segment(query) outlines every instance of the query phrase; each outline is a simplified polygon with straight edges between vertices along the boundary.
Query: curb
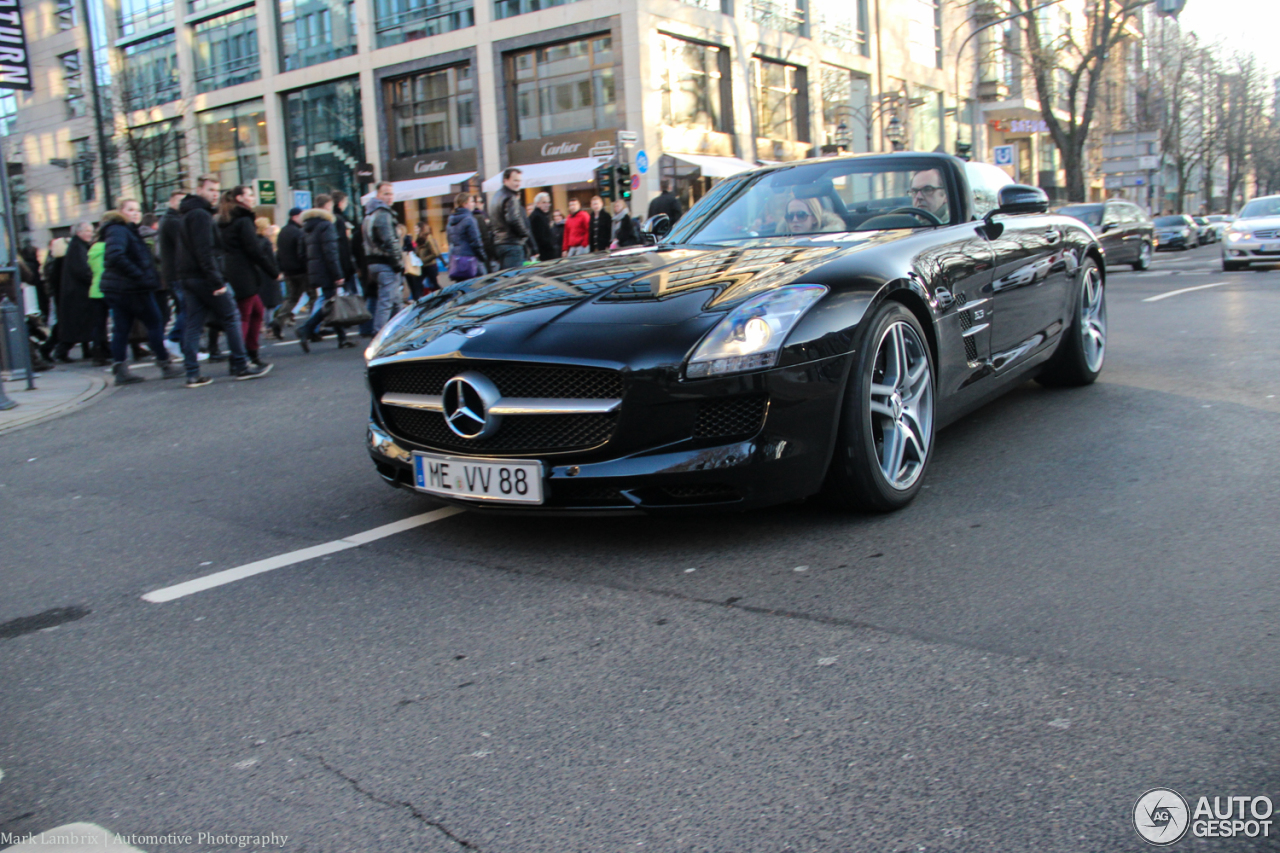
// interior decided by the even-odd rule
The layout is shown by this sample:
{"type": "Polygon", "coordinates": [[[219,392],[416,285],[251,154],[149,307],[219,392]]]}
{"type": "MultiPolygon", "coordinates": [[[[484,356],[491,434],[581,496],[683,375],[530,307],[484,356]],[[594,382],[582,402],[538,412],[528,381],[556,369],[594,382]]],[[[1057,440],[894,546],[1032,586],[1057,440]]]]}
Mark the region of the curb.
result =
{"type": "MultiPolygon", "coordinates": [[[[23,412],[22,390],[6,390],[7,395],[18,402],[19,406],[10,412],[0,413],[0,436],[63,416],[108,396],[115,387],[104,377],[86,372],[75,373],[88,381],[88,388],[62,402],[30,411],[23,412]]],[[[48,377],[48,372],[36,375],[37,384],[41,381],[41,377],[48,377]]]]}

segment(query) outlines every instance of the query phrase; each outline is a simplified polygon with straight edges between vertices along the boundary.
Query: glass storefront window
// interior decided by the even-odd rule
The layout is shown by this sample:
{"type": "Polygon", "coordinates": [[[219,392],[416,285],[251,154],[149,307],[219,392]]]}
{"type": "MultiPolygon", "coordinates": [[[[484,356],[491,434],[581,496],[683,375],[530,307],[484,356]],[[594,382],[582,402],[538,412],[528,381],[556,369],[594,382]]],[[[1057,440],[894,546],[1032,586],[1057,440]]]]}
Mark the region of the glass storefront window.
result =
{"type": "Polygon", "coordinates": [[[847,151],[857,153],[869,152],[870,80],[847,69],[824,65],[821,70],[821,89],[823,110],[824,136],[823,143],[827,145],[845,145],[847,151]]]}
{"type": "Polygon", "coordinates": [[[494,19],[500,19],[576,2],[576,0],[495,0],[494,11],[494,19]]]}
{"type": "Polygon", "coordinates": [[[470,64],[438,69],[386,81],[386,98],[393,135],[394,156],[398,158],[476,147],[474,78],[470,64]]]}
{"type": "Polygon", "coordinates": [[[610,36],[598,36],[534,49],[507,55],[508,103],[512,105],[517,138],[523,140],[558,134],[616,126],[615,60],[610,36]]]}
{"type": "Polygon", "coordinates": [[[721,62],[727,58],[727,53],[719,47],[692,42],[663,34],[658,37],[661,45],[662,105],[662,123],[667,126],[706,131],[723,131],[722,80],[727,76],[721,62]]]}
{"type": "Polygon", "coordinates": [[[152,108],[176,99],[180,96],[179,75],[175,33],[169,33],[121,48],[122,61],[119,76],[124,108],[128,110],[152,108]]]}
{"type": "Polygon", "coordinates": [[[392,0],[374,0],[376,43],[378,48],[474,26],[474,0],[392,0]]]}
{"type": "Polygon", "coordinates": [[[128,36],[147,31],[173,22],[173,5],[171,0],[121,0],[118,9],[118,21],[121,36],[128,36]]]}
{"type": "Polygon", "coordinates": [[[317,194],[339,189],[358,201],[360,189],[355,183],[354,166],[365,161],[360,94],[358,78],[347,78],[291,92],[285,96],[286,118],[286,146],[289,156],[288,170],[290,186],[317,194]]]}
{"type": "Polygon", "coordinates": [[[803,105],[803,91],[807,87],[805,69],[755,57],[753,64],[758,110],[759,136],[766,139],[790,141],[808,141],[807,111],[803,105]]]}
{"type": "Polygon", "coordinates": [[[357,52],[354,0],[281,0],[277,4],[281,44],[281,69],[286,72],[351,55],[357,52]]]}
{"type": "Polygon", "coordinates": [[[253,8],[246,8],[197,23],[194,27],[195,78],[198,92],[202,93],[259,79],[260,69],[256,21],[256,15],[253,8]]]}
{"type": "Polygon", "coordinates": [[[200,142],[205,158],[205,171],[219,176],[224,187],[251,183],[254,179],[269,174],[266,120],[263,100],[258,99],[196,114],[200,142]]]}

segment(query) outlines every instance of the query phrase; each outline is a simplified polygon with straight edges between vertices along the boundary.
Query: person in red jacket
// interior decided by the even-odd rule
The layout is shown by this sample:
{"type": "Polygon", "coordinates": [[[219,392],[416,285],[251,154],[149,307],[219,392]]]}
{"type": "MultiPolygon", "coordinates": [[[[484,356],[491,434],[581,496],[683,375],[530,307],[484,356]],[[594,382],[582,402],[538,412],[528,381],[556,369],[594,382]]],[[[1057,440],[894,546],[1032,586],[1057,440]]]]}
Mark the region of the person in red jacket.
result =
{"type": "Polygon", "coordinates": [[[570,199],[568,203],[569,214],[564,227],[563,250],[564,257],[590,253],[589,236],[590,215],[585,211],[581,210],[579,202],[575,199],[570,199]]]}

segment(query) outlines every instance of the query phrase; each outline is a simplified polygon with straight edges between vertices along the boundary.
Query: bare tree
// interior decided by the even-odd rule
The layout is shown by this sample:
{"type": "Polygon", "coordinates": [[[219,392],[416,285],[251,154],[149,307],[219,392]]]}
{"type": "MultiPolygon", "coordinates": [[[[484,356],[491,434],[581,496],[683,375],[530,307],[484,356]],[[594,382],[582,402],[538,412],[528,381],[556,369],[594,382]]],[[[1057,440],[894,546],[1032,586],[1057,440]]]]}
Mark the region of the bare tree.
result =
{"type": "Polygon", "coordinates": [[[1233,207],[1244,203],[1247,189],[1247,179],[1259,152],[1261,139],[1269,128],[1265,117],[1266,97],[1265,77],[1255,57],[1251,54],[1235,53],[1226,63],[1217,83],[1222,113],[1222,153],[1226,162],[1227,192],[1227,204],[1233,207]]]}
{"type": "MultiPolygon", "coordinates": [[[[168,193],[187,184],[190,157],[181,116],[188,112],[189,101],[180,102],[177,111],[179,117],[131,125],[129,117],[152,102],[144,99],[167,82],[164,78],[158,77],[154,65],[140,69],[123,66],[114,75],[111,98],[114,105],[115,126],[111,141],[116,169],[126,171],[144,211],[159,210],[168,193]]],[[[176,85],[171,89],[176,96],[176,85]]]]}

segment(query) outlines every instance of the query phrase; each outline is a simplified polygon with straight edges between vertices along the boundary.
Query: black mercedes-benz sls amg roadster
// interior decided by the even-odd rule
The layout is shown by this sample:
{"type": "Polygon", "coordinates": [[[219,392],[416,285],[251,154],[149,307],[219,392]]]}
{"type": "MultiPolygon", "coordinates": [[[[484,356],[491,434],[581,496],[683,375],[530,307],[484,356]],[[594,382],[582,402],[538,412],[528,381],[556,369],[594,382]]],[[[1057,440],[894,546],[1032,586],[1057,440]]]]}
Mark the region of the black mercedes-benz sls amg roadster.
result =
{"type": "Polygon", "coordinates": [[[886,512],[906,505],[920,489],[941,427],[1028,378],[1059,387],[1093,382],[1103,366],[1106,325],[1103,254],[1093,233],[1076,219],[1050,214],[1041,189],[1013,184],[1001,170],[939,154],[907,153],[813,159],[741,173],[717,185],[671,228],[663,216],[644,224],[652,245],[534,264],[454,284],[407,307],[383,328],[365,352],[373,406],[366,445],[385,481],[467,507],[528,511],[651,512],[747,508],[801,499],[822,492],[849,508],[886,512]]]}

